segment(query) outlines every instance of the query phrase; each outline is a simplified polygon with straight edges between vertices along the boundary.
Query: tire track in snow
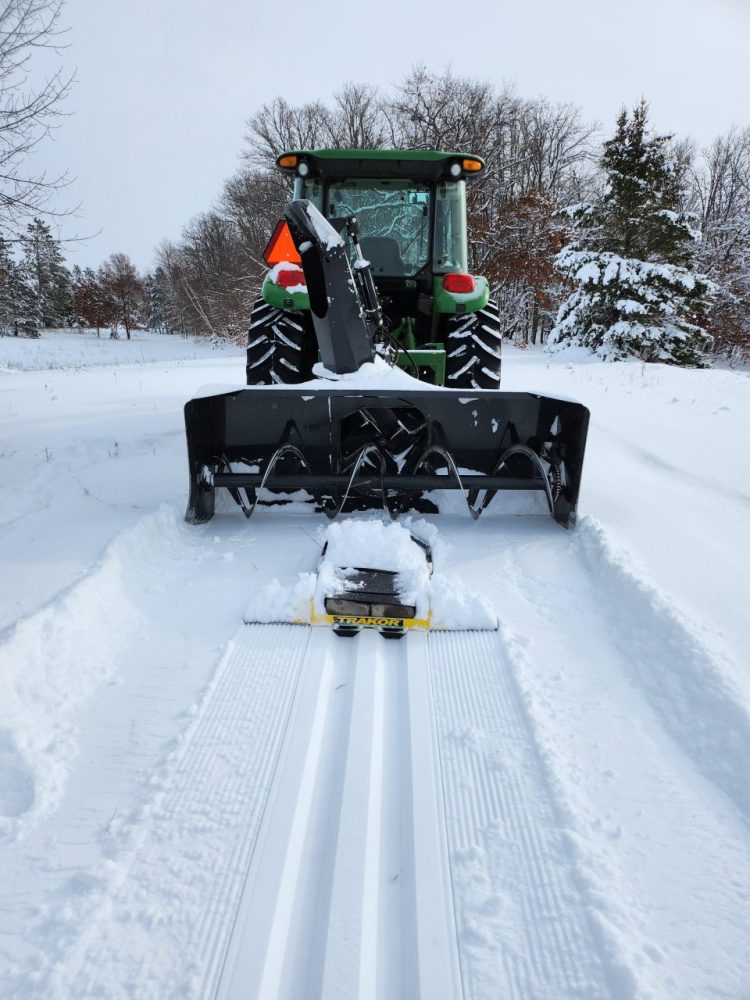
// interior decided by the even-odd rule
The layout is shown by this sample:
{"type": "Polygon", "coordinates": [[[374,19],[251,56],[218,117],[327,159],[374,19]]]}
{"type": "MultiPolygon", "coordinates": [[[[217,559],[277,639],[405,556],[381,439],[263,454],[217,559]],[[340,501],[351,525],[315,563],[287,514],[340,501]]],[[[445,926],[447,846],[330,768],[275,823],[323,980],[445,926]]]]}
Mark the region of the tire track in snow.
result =
{"type": "Polygon", "coordinates": [[[241,629],[227,651],[179,750],[160,778],[155,798],[127,822],[132,831],[126,850],[88,910],[79,939],[62,963],[50,969],[48,995],[68,998],[136,996],[140,998],[203,997],[216,978],[271,785],[308,639],[307,629],[293,626],[260,625],[241,629]]]}
{"type": "Polygon", "coordinates": [[[611,995],[605,970],[573,874],[546,778],[511,675],[494,632],[434,633],[430,638],[432,678],[445,797],[445,806],[465,995],[473,1000],[492,1000],[500,996],[515,1000],[574,997],[603,998],[611,995]]]}

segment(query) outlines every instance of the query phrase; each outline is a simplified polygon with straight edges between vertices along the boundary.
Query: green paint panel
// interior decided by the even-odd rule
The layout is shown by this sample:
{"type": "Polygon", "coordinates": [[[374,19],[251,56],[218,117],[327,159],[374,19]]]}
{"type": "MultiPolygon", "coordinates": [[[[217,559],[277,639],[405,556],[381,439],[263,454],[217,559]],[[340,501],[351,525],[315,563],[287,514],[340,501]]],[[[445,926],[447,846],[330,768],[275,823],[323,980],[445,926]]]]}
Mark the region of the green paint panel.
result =
{"type": "Polygon", "coordinates": [[[478,311],[486,306],[490,296],[490,290],[488,280],[482,276],[475,276],[475,293],[452,293],[445,290],[442,283],[442,276],[434,278],[433,289],[434,302],[433,309],[435,313],[452,315],[459,313],[469,313],[478,311]]]}
{"type": "Polygon", "coordinates": [[[267,274],[262,285],[261,294],[264,300],[275,308],[286,311],[295,310],[309,310],[309,297],[307,293],[298,292],[290,293],[290,289],[282,288],[274,283],[267,274]]]}
{"type": "Polygon", "coordinates": [[[434,385],[442,386],[445,381],[445,350],[438,345],[429,345],[426,347],[409,350],[408,355],[404,352],[400,352],[396,362],[398,366],[413,375],[412,361],[420,368],[428,368],[434,372],[434,385]]]}

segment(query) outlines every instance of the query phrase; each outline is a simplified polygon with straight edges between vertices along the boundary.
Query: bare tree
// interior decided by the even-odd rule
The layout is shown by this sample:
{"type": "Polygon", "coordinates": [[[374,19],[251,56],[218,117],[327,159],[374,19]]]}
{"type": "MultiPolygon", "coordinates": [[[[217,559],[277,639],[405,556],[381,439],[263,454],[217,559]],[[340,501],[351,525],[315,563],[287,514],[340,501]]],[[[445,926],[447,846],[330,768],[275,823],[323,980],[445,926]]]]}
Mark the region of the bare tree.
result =
{"type": "MultiPolygon", "coordinates": [[[[253,299],[256,295],[262,272],[257,265],[252,273],[248,273],[246,249],[236,223],[215,211],[198,216],[185,228],[179,243],[163,243],[159,250],[158,264],[163,276],[162,288],[167,324],[186,333],[237,339],[244,335],[253,299]]],[[[269,237],[263,236],[263,247],[269,237]]]]}
{"type": "Polygon", "coordinates": [[[65,181],[64,177],[47,175],[44,171],[34,172],[29,165],[30,154],[49,133],[62,111],[61,105],[71,86],[73,76],[65,76],[60,69],[35,88],[28,83],[32,55],[39,49],[58,49],[60,34],[59,21],[63,0],[0,0],[0,226],[4,232],[15,233],[20,222],[48,207],[51,196],[65,181]]]}
{"type": "Polygon", "coordinates": [[[89,267],[75,275],[73,292],[74,300],[74,311],[77,318],[90,327],[95,328],[99,338],[101,328],[107,326],[116,319],[117,305],[113,295],[105,289],[96,273],[89,267]]]}
{"type": "Polygon", "coordinates": [[[159,261],[165,276],[165,296],[182,330],[231,336],[245,324],[265,271],[263,249],[291,193],[289,179],[274,169],[273,162],[282,151],[319,147],[360,148],[438,149],[471,152],[483,156],[487,168],[468,188],[471,269],[489,277],[498,293],[503,290],[508,326],[521,339],[546,335],[563,292],[551,261],[559,247],[562,224],[554,215],[555,209],[582,198],[592,186],[594,157],[591,140],[595,128],[582,122],[579,111],[571,105],[522,100],[513,89],[416,66],[393,92],[384,95],[370,84],[347,83],[326,103],[318,100],[294,107],[280,97],[263,106],[248,119],[243,168],[227,181],[215,210],[198,217],[186,228],[180,241],[162,246],[159,261]]]}
{"type": "Polygon", "coordinates": [[[524,189],[554,194],[566,202],[569,196],[567,188],[575,174],[576,169],[593,162],[596,152],[593,140],[598,128],[597,124],[587,125],[581,121],[580,110],[572,104],[554,104],[541,97],[534,101],[526,102],[518,118],[522,136],[523,155],[521,159],[524,189]]]}
{"type": "Polygon", "coordinates": [[[246,159],[251,166],[265,170],[281,152],[294,149],[307,149],[325,146],[336,148],[378,148],[386,144],[389,134],[389,125],[386,102],[381,99],[377,88],[371,85],[348,82],[334,96],[334,105],[330,107],[319,101],[293,107],[280,97],[262,106],[248,121],[246,159]]]}
{"type": "Polygon", "coordinates": [[[137,320],[143,305],[143,285],[130,258],[125,253],[113,253],[100,269],[100,282],[103,289],[114,301],[114,319],[125,326],[127,339],[131,340],[131,331],[137,320]]]}
{"type": "Polygon", "coordinates": [[[698,266],[716,283],[718,289],[708,321],[709,332],[713,335],[716,352],[731,359],[746,360],[750,355],[750,128],[733,129],[718,138],[693,159],[686,173],[691,183],[689,196],[698,219],[702,236],[697,255],[698,266]]]}
{"type": "Polygon", "coordinates": [[[234,225],[238,233],[242,267],[250,280],[258,285],[267,266],[262,255],[270,235],[281,216],[283,205],[291,198],[291,185],[288,177],[277,170],[262,170],[245,167],[226,182],[219,203],[219,209],[222,215],[234,225]]]}
{"type": "Polygon", "coordinates": [[[265,169],[284,150],[313,148],[320,144],[320,140],[327,132],[327,121],[331,113],[322,102],[315,102],[296,107],[290,106],[282,97],[277,97],[269,104],[264,104],[248,121],[248,130],[246,134],[247,147],[245,158],[250,165],[265,169]]]}
{"type": "Polygon", "coordinates": [[[334,109],[326,118],[327,144],[335,148],[381,148],[388,142],[389,128],[387,113],[387,104],[382,100],[376,87],[369,84],[358,84],[347,82],[342,89],[334,94],[334,109]]]}

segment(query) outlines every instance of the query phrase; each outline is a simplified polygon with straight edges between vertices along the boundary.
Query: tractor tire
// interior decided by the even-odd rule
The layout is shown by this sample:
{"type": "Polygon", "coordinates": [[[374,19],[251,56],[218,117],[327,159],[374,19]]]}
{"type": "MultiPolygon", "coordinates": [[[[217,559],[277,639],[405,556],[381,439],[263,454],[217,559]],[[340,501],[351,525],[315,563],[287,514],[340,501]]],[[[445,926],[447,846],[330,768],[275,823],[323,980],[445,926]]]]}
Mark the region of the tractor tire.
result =
{"type": "Polygon", "coordinates": [[[445,386],[449,388],[472,389],[500,389],[502,333],[497,305],[490,300],[484,308],[476,312],[449,317],[445,340],[446,362],[445,386]]]}
{"type": "Polygon", "coordinates": [[[292,384],[300,383],[312,379],[312,368],[317,358],[317,344],[309,316],[303,313],[282,311],[271,306],[264,299],[258,299],[253,307],[248,335],[246,373],[247,385],[292,384]]]}

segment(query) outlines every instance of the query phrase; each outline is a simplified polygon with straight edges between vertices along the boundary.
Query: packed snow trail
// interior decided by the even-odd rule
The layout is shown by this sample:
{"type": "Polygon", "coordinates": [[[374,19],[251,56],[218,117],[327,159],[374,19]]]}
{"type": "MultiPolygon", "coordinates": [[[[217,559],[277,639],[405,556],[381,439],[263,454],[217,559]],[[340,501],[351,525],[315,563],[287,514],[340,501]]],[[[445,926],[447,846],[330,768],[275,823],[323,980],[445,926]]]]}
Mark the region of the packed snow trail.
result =
{"type": "Polygon", "coordinates": [[[162,1000],[232,996],[238,970],[284,993],[303,983],[306,996],[426,997],[435,940],[442,988],[459,1000],[607,998],[614,1000],[745,1000],[750,993],[750,797],[746,775],[750,751],[746,545],[750,512],[740,454],[749,412],[748,374],[552,361],[530,353],[512,356],[506,387],[575,395],[593,411],[579,527],[568,535],[544,518],[496,517],[494,507],[475,525],[462,513],[430,519],[445,546],[442,565],[491,602],[501,624],[498,634],[411,635],[394,644],[367,633],[351,641],[293,626],[238,627],[250,599],[274,575],[286,586],[316,566],[324,521],[305,508],[258,512],[249,524],[231,506],[198,530],[182,524],[185,467],[180,405],[199,381],[236,380],[242,358],[162,371],[153,368],[0,375],[1,462],[0,543],[5,570],[0,593],[0,817],[0,994],[14,1000],[141,997],[162,1000]],[[262,944],[247,955],[247,928],[260,925],[262,944]]]}
{"type": "Polygon", "coordinates": [[[274,800],[249,876],[219,997],[360,998],[456,997],[460,995],[457,954],[430,705],[425,636],[409,636],[407,642],[390,643],[369,632],[349,642],[317,631],[305,669],[302,694],[274,800]]]}
{"type": "Polygon", "coordinates": [[[345,641],[324,630],[269,625],[243,627],[233,639],[201,704],[111,872],[94,879],[63,961],[51,961],[39,996],[72,997],[433,997],[526,997],[609,996],[591,929],[576,893],[571,866],[552,822],[548,790],[522,724],[508,672],[499,670],[496,634],[414,635],[393,644],[370,632],[345,641]],[[511,915],[501,897],[481,899],[483,842],[501,825],[512,832],[503,880],[513,899],[511,915]],[[477,753],[466,736],[475,725],[490,741],[485,753],[477,753]],[[471,757],[476,786],[462,781],[461,762],[471,757]],[[498,762],[507,759],[519,770],[509,787],[498,762]],[[514,941],[501,942],[503,925],[514,941]]]}
{"type": "Polygon", "coordinates": [[[256,627],[249,637],[243,630],[229,646],[192,725],[185,734],[170,773],[148,810],[148,821],[128,846],[128,877],[103,904],[76,948],[76,962],[66,962],[65,976],[53,980],[60,996],[209,996],[217,974],[272,783],[308,641],[307,629],[281,625],[256,627]],[[155,934],[151,915],[153,902],[166,898],[169,904],[165,912],[153,911],[153,917],[165,932],[155,934]],[[165,967],[171,970],[169,980],[164,979],[165,967]]]}
{"type": "Polygon", "coordinates": [[[35,705],[36,743],[10,736],[4,754],[24,783],[6,784],[6,852],[10,910],[4,940],[23,932],[6,990],[8,997],[279,998],[540,998],[741,997],[748,965],[744,928],[750,923],[750,803],[744,778],[750,753],[750,715],[746,695],[732,681],[736,671],[590,518],[572,536],[539,519],[488,520],[495,530],[480,535],[464,519],[434,519],[461,577],[495,594],[501,632],[411,634],[394,643],[367,631],[351,641],[299,625],[240,626],[228,644],[215,641],[244,605],[248,588],[266,578],[271,539],[274,572],[292,581],[319,553],[314,518],[266,512],[251,529],[231,517],[196,532],[165,507],[119,538],[94,574],[37,616],[56,646],[54,693],[69,688],[55,715],[43,701],[45,650],[32,645],[38,622],[32,618],[0,647],[6,666],[36,650],[12,697],[35,705]],[[119,631],[106,672],[125,681],[101,692],[80,736],[88,751],[76,760],[68,748],[49,779],[49,746],[68,745],[77,703],[97,681],[98,627],[111,606],[119,631]],[[180,693],[210,648],[216,659],[192,711],[180,693]],[[178,734],[153,770],[160,734],[177,708],[178,734]],[[212,630],[206,626],[217,608],[205,597],[216,590],[229,602],[212,630]],[[164,664],[143,658],[145,635],[163,651],[164,664]],[[187,674],[178,664],[199,637],[187,674]],[[36,789],[37,803],[21,801],[22,786],[36,789]],[[52,885],[52,904],[34,907],[52,885]]]}

